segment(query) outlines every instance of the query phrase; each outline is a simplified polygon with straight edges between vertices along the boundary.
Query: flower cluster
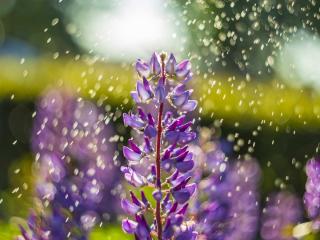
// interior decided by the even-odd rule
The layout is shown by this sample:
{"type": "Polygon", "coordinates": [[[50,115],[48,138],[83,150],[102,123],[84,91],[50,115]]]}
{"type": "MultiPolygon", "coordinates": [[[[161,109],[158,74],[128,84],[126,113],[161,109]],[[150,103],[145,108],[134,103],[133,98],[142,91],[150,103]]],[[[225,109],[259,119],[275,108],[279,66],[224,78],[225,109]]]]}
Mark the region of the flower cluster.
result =
{"type": "Polygon", "coordinates": [[[258,184],[260,177],[260,169],[258,164],[253,160],[246,160],[229,163],[221,160],[219,166],[208,177],[203,179],[199,184],[199,191],[203,193],[199,198],[196,213],[198,231],[201,239],[212,240],[220,239],[231,240],[233,239],[246,240],[254,239],[258,228],[259,210],[259,205],[258,184]]]}
{"type": "Polygon", "coordinates": [[[20,228],[21,235],[17,237],[17,240],[58,240],[70,238],[76,240],[87,240],[87,230],[78,224],[72,217],[68,212],[62,209],[52,209],[52,212],[44,214],[42,213],[39,214],[31,213],[28,218],[27,223],[28,228],[26,228],[21,225],[19,226],[20,228]]]}
{"type": "Polygon", "coordinates": [[[217,129],[213,128],[213,129],[202,127],[199,131],[199,136],[196,142],[192,143],[189,148],[192,153],[193,153],[195,162],[195,166],[192,172],[192,177],[197,184],[202,180],[210,175],[212,177],[214,174],[217,177],[221,175],[223,171],[219,171],[227,164],[227,158],[225,153],[222,149],[222,143],[217,136],[215,138],[214,136],[217,129]]]}
{"type": "Polygon", "coordinates": [[[294,226],[301,220],[302,214],[302,210],[300,200],[294,195],[288,192],[280,192],[270,197],[266,207],[263,211],[262,220],[261,233],[262,239],[267,240],[293,240],[292,231],[294,226]]]}
{"type": "Polygon", "coordinates": [[[320,191],[319,187],[320,177],[320,159],[318,158],[312,158],[307,162],[306,169],[307,177],[308,177],[306,185],[306,191],[304,197],[304,201],[307,212],[309,217],[313,220],[319,219],[320,215],[320,191]]]}
{"type": "MultiPolygon", "coordinates": [[[[44,216],[45,225],[38,225],[38,232],[43,229],[50,235],[50,239],[85,239],[89,231],[98,221],[109,220],[115,213],[116,205],[115,196],[111,193],[117,182],[118,176],[113,161],[114,146],[108,141],[113,132],[104,124],[104,116],[94,104],[88,101],[75,98],[71,94],[57,90],[50,90],[41,100],[38,105],[33,134],[33,147],[36,157],[39,170],[37,181],[37,193],[44,206],[48,206],[48,214],[44,216]]],[[[31,231],[35,234],[35,227],[30,227],[31,231]]],[[[41,237],[31,239],[44,239],[41,237]]],[[[31,222],[30,226],[36,226],[31,222]]]]}
{"type": "Polygon", "coordinates": [[[186,220],[185,216],[187,212],[188,202],[196,190],[196,185],[190,182],[191,178],[189,172],[194,166],[193,155],[188,149],[188,143],[195,139],[196,135],[192,130],[192,121],[187,120],[185,113],[192,111],[196,108],[197,104],[196,100],[190,100],[192,90],[187,89],[186,84],[192,77],[190,61],[185,60],[178,64],[172,54],[167,58],[166,54],[153,53],[149,64],[139,59],[136,64],[137,73],[141,79],[137,81],[136,89],[131,95],[137,106],[136,113],[131,112],[123,114],[124,124],[131,127],[138,133],[138,138],[128,140],[128,146],[123,147],[123,154],[128,161],[128,166],[121,168],[126,180],[133,186],[138,188],[153,188],[152,199],[147,199],[144,189],[142,189],[139,198],[134,192],[130,192],[130,199],[123,199],[121,203],[123,208],[126,213],[133,216],[134,220],[124,219],[122,223],[123,230],[129,234],[134,234],[135,239],[148,240],[154,237],[160,240],[173,238],[178,240],[195,239],[197,234],[194,229],[194,222],[186,220]],[[138,163],[149,166],[149,174],[144,174],[138,171],[138,163]]]}

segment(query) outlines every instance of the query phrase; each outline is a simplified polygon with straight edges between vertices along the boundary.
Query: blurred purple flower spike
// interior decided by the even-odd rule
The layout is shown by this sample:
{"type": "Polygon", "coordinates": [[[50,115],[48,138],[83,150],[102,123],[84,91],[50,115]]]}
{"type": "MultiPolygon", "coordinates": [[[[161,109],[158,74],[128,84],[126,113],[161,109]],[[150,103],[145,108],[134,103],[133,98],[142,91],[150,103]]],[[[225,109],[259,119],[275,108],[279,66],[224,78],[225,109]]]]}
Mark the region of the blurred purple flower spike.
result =
{"type": "MultiPolygon", "coordinates": [[[[42,97],[38,105],[33,132],[32,145],[37,158],[37,164],[39,168],[39,175],[37,181],[38,198],[48,207],[48,213],[41,217],[43,223],[36,228],[30,228],[33,233],[45,229],[50,239],[59,240],[68,238],[78,240],[87,239],[87,235],[95,224],[100,221],[105,221],[116,216],[118,205],[116,198],[112,192],[118,182],[119,176],[116,171],[113,160],[113,153],[116,147],[108,141],[112,134],[112,130],[104,122],[104,116],[94,104],[88,101],[76,98],[69,93],[56,90],[51,90],[42,97]]],[[[31,240],[39,240],[44,238],[37,236],[31,240]]]]}
{"type": "Polygon", "coordinates": [[[310,159],[307,163],[306,168],[307,177],[306,190],[304,197],[304,203],[309,217],[313,220],[314,220],[320,217],[320,190],[319,186],[320,180],[320,157],[310,159]]]}
{"type": "Polygon", "coordinates": [[[273,195],[268,199],[267,206],[264,208],[262,216],[261,234],[262,240],[294,240],[292,232],[294,226],[299,223],[302,217],[302,210],[301,203],[298,197],[291,193],[287,192],[280,192],[273,195]]]}
{"type": "Polygon", "coordinates": [[[197,224],[196,229],[199,233],[199,239],[204,240],[216,240],[218,239],[231,240],[235,239],[240,240],[254,240],[257,232],[259,217],[259,205],[258,184],[260,177],[260,169],[258,163],[252,159],[248,160],[229,162],[225,161],[225,155],[219,147],[219,142],[214,142],[210,140],[211,136],[209,129],[202,129],[200,132],[201,138],[198,146],[193,146],[191,150],[194,153],[197,160],[197,164],[193,174],[193,177],[198,184],[200,193],[197,200],[193,202],[190,214],[196,217],[197,224]]]}
{"type": "Polygon", "coordinates": [[[141,137],[134,140],[140,144],[136,144],[131,139],[128,146],[123,147],[123,155],[128,161],[129,167],[122,167],[122,171],[129,184],[135,187],[149,186],[154,189],[152,195],[156,206],[152,206],[142,190],[140,199],[131,192],[131,200],[122,199],[122,207],[127,214],[132,215],[132,220],[124,219],[122,223],[123,232],[134,235],[136,239],[145,240],[157,238],[162,240],[179,239],[177,240],[196,239],[197,234],[194,223],[186,220],[185,214],[188,207],[188,202],[197,189],[195,184],[189,183],[190,179],[187,175],[194,165],[192,154],[188,150],[188,143],[194,140],[196,136],[192,129],[192,122],[186,122],[184,113],[191,111],[196,108],[197,102],[189,99],[193,90],[187,90],[184,81],[191,72],[191,63],[187,59],[178,65],[172,53],[168,59],[165,53],[160,54],[154,53],[148,64],[139,59],[136,64],[136,69],[142,80],[138,80],[136,91],[131,93],[133,99],[138,105],[137,113],[123,114],[124,123],[137,131],[141,137]],[[144,171],[139,172],[138,163],[147,163],[153,160],[151,166],[143,166],[144,171]],[[153,215],[154,221],[148,223],[147,216],[153,215]],[[171,107],[175,112],[164,112],[171,107]],[[149,172],[145,173],[148,167],[149,172]]]}

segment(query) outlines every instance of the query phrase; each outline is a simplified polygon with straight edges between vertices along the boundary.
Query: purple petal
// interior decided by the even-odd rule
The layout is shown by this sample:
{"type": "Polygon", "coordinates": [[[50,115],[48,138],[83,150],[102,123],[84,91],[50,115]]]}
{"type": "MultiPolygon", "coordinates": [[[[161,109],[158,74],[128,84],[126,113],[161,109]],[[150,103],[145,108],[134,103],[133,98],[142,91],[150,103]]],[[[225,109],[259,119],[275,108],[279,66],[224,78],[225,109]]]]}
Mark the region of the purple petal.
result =
{"type": "Polygon", "coordinates": [[[193,76],[192,72],[189,72],[185,78],[182,82],[184,84],[188,83],[192,78],[193,76]]]}
{"type": "Polygon", "coordinates": [[[187,211],[189,204],[187,204],[189,203],[185,204],[182,208],[178,210],[177,214],[181,215],[185,215],[185,214],[187,211]]]}
{"type": "Polygon", "coordinates": [[[175,170],[175,171],[172,175],[167,178],[167,180],[171,182],[176,180],[177,179],[179,175],[179,171],[175,170]]]}
{"type": "Polygon", "coordinates": [[[197,187],[195,183],[190,183],[192,184],[187,185],[185,189],[187,189],[189,192],[191,196],[195,193],[197,187]]]}
{"type": "Polygon", "coordinates": [[[130,146],[131,149],[135,152],[139,154],[143,154],[142,153],[140,149],[133,141],[133,139],[129,139],[128,142],[130,146]]]}
{"type": "Polygon", "coordinates": [[[163,102],[165,99],[167,95],[167,93],[164,86],[163,81],[160,79],[158,84],[155,90],[155,95],[158,102],[163,102]]]}
{"type": "Polygon", "coordinates": [[[141,101],[137,92],[135,91],[131,91],[131,94],[130,92],[132,99],[133,99],[135,103],[140,103],[141,101]]]}
{"type": "Polygon", "coordinates": [[[127,167],[121,167],[121,170],[124,174],[125,179],[129,182],[128,183],[135,187],[141,187],[146,185],[146,179],[141,175],[136,172],[131,168],[127,167]]]}
{"type": "Polygon", "coordinates": [[[169,214],[176,212],[178,205],[178,204],[176,201],[172,206],[169,211],[169,214]]]}
{"type": "Polygon", "coordinates": [[[142,240],[142,239],[151,240],[150,233],[150,229],[144,217],[145,216],[140,216],[136,215],[136,219],[138,223],[137,229],[136,232],[137,236],[142,240]]]}
{"type": "Polygon", "coordinates": [[[181,143],[186,144],[196,139],[196,133],[192,132],[181,132],[180,131],[179,136],[178,142],[181,143]]]}
{"type": "Polygon", "coordinates": [[[173,114],[171,114],[173,113],[169,111],[167,112],[166,113],[164,117],[163,122],[164,125],[168,125],[171,120],[173,114]]]}
{"type": "Polygon", "coordinates": [[[131,128],[136,128],[140,129],[144,127],[145,126],[145,122],[143,120],[136,116],[130,113],[131,114],[124,113],[123,116],[123,120],[125,125],[128,126],[133,127],[131,128]]]}
{"type": "Polygon", "coordinates": [[[123,148],[123,154],[126,159],[130,161],[137,162],[141,159],[142,155],[138,153],[137,153],[131,149],[125,146],[123,148]]]}
{"type": "Polygon", "coordinates": [[[168,60],[166,64],[166,72],[170,75],[171,75],[175,74],[175,70],[176,66],[177,63],[175,58],[173,54],[171,53],[168,60]]]}
{"type": "Polygon", "coordinates": [[[150,69],[152,74],[157,75],[159,74],[161,70],[160,59],[159,55],[157,53],[153,53],[151,58],[150,61],[150,69]]]}
{"type": "Polygon", "coordinates": [[[150,69],[148,64],[142,60],[140,59],[138,59],[136,63],[136,70],[140,76],[147,77],[150,75],[150,69]]]}
{"type": "Polygon", "coordinates": [[[171,98],[172,102],[175,106],[180,107],[185,104],[186,104],[189,99],[190,95],[190,92],[188,91],[183,92],[182,94],[178,95],[172,95],[171,98]]]}
{"type": "Polygon", "coordinates": [[[137,108],[139,117],[144,121],[148,120],[147,119],[146,115],[144,111],[141,107],[139,107],[137,108]]]}
{"type": "Polygon", "coordinates": [[[188,148],[188,146],[184,146],[184,147],[177,148],[173,151],[172,155],[174,156],[178,156],[181,155],[181,154],[186,152],[188,148]]]}
{"type": "Polygon", "coordinates": [[[138,206],[141,206],[142,204],[136,196],[132,191],[130,191],[130,195],[133,203],[138,206]]]}
{"type": "Polygon", "coordinates": [[[137,223],[137,222],[127,219],[123,219],[125,220],[122,220],[122,227],[123,231],[129,234],[133,234],[134,233],[136,229],[138,224],[137,223]]]}
{"type": "Polygon", "coordinates": [[[194,161],[192,160],[188,161],[185,161],[176,163],[176,167],[181,173],[185,173],[191,170],[194,166],[194,161]]]}
{"type": "MultiPolygon", "coordinates": [[[[190,152],[186,151],[183,151],[180,153],[180,151],[176,151],[181,154],[179,154],[179,155],[176,156],[172,159],[176,162],[182,162],[188,154],[190,152]]],[[[187,148],[183,148],[182,150],[185,149],[187,148]]],[[[178,149],[180,150],[182,149],[178,149]]]]}
{"type": "Polygon", "coordinates": [[[19,228],[23,238],[26,240],[31,240],[31,239],[28,235],[26,230],[22,227],[23,226],[19,224],[19,228]]]}
{"type": "Polygon", "coordinates": [[[144,150],[146,154],[149,154],[153,152],[154,150],[153,146],[152,148],[152,143],[151,143],[149,138],[148,137],[144,137],[145,144],[144,145],[144,150]]]}
{"type": "Polygon", "coordinates": [[[137,84],[137,92],[142,102],[145,102],[151,99],[153,96],[152,92],[145,88],[144,84],[142,82],[138,81],[137,84]]]}
{"type": "Polygon", "coordinates": [[[161,201],[162,197],[162,192],[159,190],[155,190],[152,194],[154,199],[159,202],[161,201]]]}
{"type": "Polygon", "coordinates": [[[180,109],[182,111],[190,112],[191,111],[195,110],[195,109],[197,106],[197,101],[195,100],[188,100],[188,102],[183,105],[180,109]]]}
{"type": "Polygon", "coordinates": [[[172,166],[173,162],[170,160],[172,159],[168,159],[161,162],[161,164],[162,168],[168,172],[172,169],[173,165],[172,166]]]}
{"type": "Polygon", "coordinates": [[[194,124],[190,121],[186,123],[181,126],[180,126],[179,130],[181,131],[185,131],[194,124]]]}
{"type": "Polygon", "coordinates": [[[176,131],[168,131],[165,133],[165,137],[168,142],[172,144],[173,143],[177,142],[179,138],[180,133],[176,131]]]}
{"type": "Polygon", "coordinates": [[[152,93],[151,87],[148,80],[144,77],[143,78],[143,83],[145,90],[149,92],[151,95],[152,93]]]}
{"type": "Polygon", "coordinates": [[[186,187],[187,183],[190,181],[191,177],[192,176],[187,176],[190,174],[184,174],[174,181],[172,183],[174,187],[173,188],[174,191],[177,191],[182,189],[186,187]]]}
{"type": "Polygon", "coordinates": [[[186,91],[186,85],[184,84],[179,84],[173,89],[173,93],[176,95],[180,95],[186,91]]]}
{"type": "Polygon", "coordinates": [[[153,163],[150,168],[151,171],[150,171],[153,176],[156,176],[156,167],[153,163]]]}
{"type": "Polygon", "coordinates": [[[155,129],[156,128],[150,125],[148,125],[145,129],[144,133],[147,137],[152,138],[156,136],[157,132],[157,130],[155,129]]]}
{"type": "Polygon", "coordinates": [[[176,74],[179,79],[184,79],[189,73],[191,69],[191,64],[189,60],[183,60],[183,61],[179,63],[176,67],[176,74]]]}
{"type": "Polygon", "coordinates": [[[172,218],[172,224],[179,226],[181,226],[182,223],[183,225],[183,220],[184,220],[183,216],[179,214],[177,214],[173,217],[175,218],[172,218]]]}
{"type": "Polygon", "coordinates": [[[186,240],[184,239],[192,240],[196,240],[198,235],[199,234],[195,231],[194,230],[194,226],[188,226],[184,229],[181,229],[181,230],[177,235],[175,239],[176,240],[186,240]]]}
{"type": "Polygon", "coordinates": [[[141,199],[145,206],[149,206],[150,204],[148,200],[145,195],[144,191],[141,191],[141,199]]]}
{"type": "Polygon", "coordinates": [[[170,218],[168,218],[166,223],[164,227],[163,234],[163,238],[166,239],[172,239],[173,235],[174,235],[174,231],[173,226],[171,223],[171,222],[170,218]]]}
{"type": "Polygon", "coordinates": [[[182,190],[174,191],[172,194],[173,198],[174,196],[175,201],[179,203],[179,204],[183,204],[187,202],[190,199],[191,195],[187,189],[180,189],[182,190]]]}
{"type": "Polygon", "coordinates": [[[167,127],[169,131],[170,130],[175,130],[178,126],[182,125],[182,124],[184,121],[186,116],[184,115],[181,116],[176,119],[167,127]]]}
{"type": "Polygon", "coordinates": [[[155,126],[155,121],[152,115],[149,113],[148,116],[148,123],[153,126],[155,126]]]}
{"type": "Polygon", "coordinates": [[[176,201],[180,204],[183,204],[187,202],[194,193],[196,189],[196,184],[190,184],[180,190],[172,192],[172,195],[176,201]]]}
{"type": "Polygon", "coordinates": [[[131,202],[126,199],[122,199],[121,202],[121,206],[122,208],[127,214],[134,215],[140,210],[140,207],[136,205],[131,203],[131,202]]]}

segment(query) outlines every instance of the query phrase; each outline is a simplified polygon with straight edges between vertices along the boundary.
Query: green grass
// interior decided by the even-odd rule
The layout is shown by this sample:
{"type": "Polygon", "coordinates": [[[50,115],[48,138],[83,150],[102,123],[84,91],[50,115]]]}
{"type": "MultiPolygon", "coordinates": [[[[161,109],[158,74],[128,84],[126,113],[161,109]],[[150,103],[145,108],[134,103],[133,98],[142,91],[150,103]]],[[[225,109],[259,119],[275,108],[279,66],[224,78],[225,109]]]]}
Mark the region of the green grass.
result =
{"type": "Polygon", "coordinates": [[[16,225],[10,224],[0,224],[0,240],[8,240],[15,239],[15,237],[19,234],[18,227],[16,225]]]}
{"type": "MultiPolygon", "coordinates": [[[[98,228],[93,231],[90,235],[90,240],[114,240],[118,239],[125,240],[133,240],[130,236],[123,233],[121,228],[122,227],[113,225],[105,228],[98,228]]],[[[19,231],[17,225],[15,224],[0,224],[0,240],[8,240],[15,239],[15,237],[19,235],[19,231]]]]}
{"type": "Polygon", "coordinates": [[[102,228],[94,230],[90,236],[90,240],[113,240],[117,239],[126,240],[131,240],[132,238],[128,235],[123,233],[123,232],[120,226],[111,226],[113,227],[102,228]]]}

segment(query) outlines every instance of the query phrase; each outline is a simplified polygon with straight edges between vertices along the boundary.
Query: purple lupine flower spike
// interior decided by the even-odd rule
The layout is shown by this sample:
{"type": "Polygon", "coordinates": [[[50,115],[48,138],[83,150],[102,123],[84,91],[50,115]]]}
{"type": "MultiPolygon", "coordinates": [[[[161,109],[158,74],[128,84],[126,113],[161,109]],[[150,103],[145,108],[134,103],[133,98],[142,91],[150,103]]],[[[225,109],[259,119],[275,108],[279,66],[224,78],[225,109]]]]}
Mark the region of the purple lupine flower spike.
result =
{"type": "Polygon", "coordinates": [[[306,191],[304,197],[304,201],[308,215],[313,220],[320,217],[320,191],[319,187],[320,177],[320,158],[312,158],[307,162],[306,169],[307,176],[306,191]]]}
{"type": "Polygon", "coordinates": [[[193,203],[189,213],[196,217],[197,223],[196,228],[199,233],[199,239],[204,240],[216,240],[218,239],[231,240],[235,239],[240,240],[251,240],[255,239],[258,225],[259,213],[259,198],[257,189],[260,176],[260,169],[258,163],[252,159],[232,162],[226,161],[225,154],[222,152],[219,141],[211,141],[211,130],[207,129],[201,129],[198,147],[194,146],[190,149],[195,155],[196,160],[196,165],[192,175],[199,188],[198,198],[193,203]]]}
{"type": "Polygon", "coordinates": [[[186,219],[186,213],[189,201],[196,191],[196,185],[190,181],[189,172],[194,167],[193,155],[188,150],[188,143],[195,139],[196,135],[192,130],[192,122],[187,121],[185,113],[196,109],[197,102],[190,99],[193,90],[188,90],[185,84],[186,77],[191,76],[191,64],[187,59],[178,64],[172,53],[169,58],[164,53],[160,54],[154,53],[148,64],[141,60],[136,63],[136,69],[142,80],[138,80],[136,91],[131,93],[134,101],[138,104],[137,113],[131,113],[123,115],[125,125],[132,127],[141,135],[134,140],[130,139],[127,146],[123,147],[123,154],[128,161],[129,166],[121,168],[126,180],[134,187],[148,186],[153,188],[152,195],[154,199],[148,199],[142,190],[140,199],[131,191],[131,199],[122,199],[122,207],[127,214],[132,215],[132,220],[124,219],[122,223],[123,232],[134,235],[136,239],[150,240],[155,237],[160,240],[180,239],[178,240],[196,239],[195,223],[186,219]],[[176,113],[165,110],[173,107],[176,113]],[[138,163],[144,164],[139,171],[138,163]],[[150,221],[150,214],[153,215],[154,221],[150,221]],[[150,173],[145,173],[148,168],[150,173]],[[144,165],[149,163],[149,167],[144,165]]]}
{"type": "Polygon", "coordinates": [[[308,215],[309,217],[312,221],[312,227],[314,231],[319,231],[320,229],[320,191],[319,187],[320,177],[320,158],[318,157],[314,157],[307,162],[306,166],[307,180],[305,188],[304,200],[304,204],[308,215]]]}
{"type": "Polygon", "coordinates": [[[294,194],[287,192],[281,192],[271,196],[268,200],[267,205],[263,211],[262,216],[261,237],[265,240],[294,240],[293,233],[292,231],[294,226],[300,222],[302,215],[302,210],[300,200],[294,194]]]}
{"type": "MultiPolygon", "coordinates": [[[[89,101],[78,98],[67,92],[56,90],[50,90],[39,101],[34,125],[32,141],[33,149],[37,157],[37,166],[39,166],[39,172],[37,180],[37,189],[38,197],[46,208],[46,214],[41,219],[42,224],[29,227],[32,233],[46,231],[50,240],[70,239],[79,240],[87,239],[89,233],[95,223],[105,221],[115,217],[117,213],[118,203],[112,191],[116,186],[119,178],[113,160],[114,145],[107,141],[112,135],[112,129],[104,123],[105,116],[96,105],[89,101]]],[[[127,178],[132,179],[132,183],[144,185],[144,178],[131,174],[130,169],[124,170],[127,178]]],[[[138,120],[128,115],[128,123],[137,126],[138,120]]],[[[133,144],[130,149],[135,153],[138,151],[133,144]]],[[[31,240],[42,240],[43,238],[36,236],[31,240]]]]}

